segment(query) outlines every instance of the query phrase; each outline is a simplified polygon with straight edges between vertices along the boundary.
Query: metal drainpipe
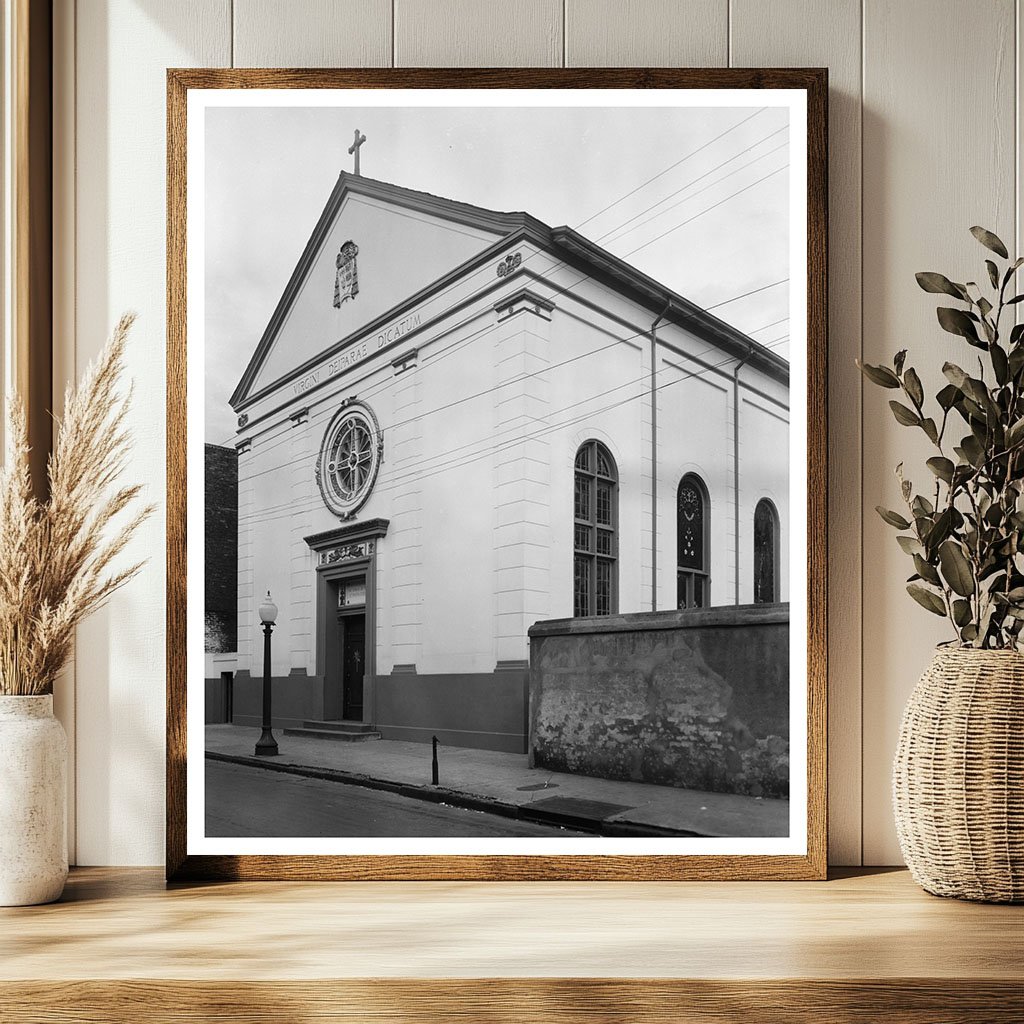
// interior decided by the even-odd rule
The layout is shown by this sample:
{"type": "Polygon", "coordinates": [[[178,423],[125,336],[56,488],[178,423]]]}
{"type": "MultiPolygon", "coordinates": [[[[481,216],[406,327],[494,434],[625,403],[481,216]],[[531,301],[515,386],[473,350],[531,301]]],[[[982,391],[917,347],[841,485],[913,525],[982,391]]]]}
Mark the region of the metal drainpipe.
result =
{"type": "Polygon", "coordinates": [[[657,553],[658,549],[657,534],[657,413],[656,373],[657,369],[657,338],[656,329],[658,325],[666,316],[672,304],[670,299],[664,309],[653,321],[650,329],[651,349],[650,390],[652,429],[651,447],[652,469],[652,495],[651,518],[652,542],[652,572],[651,589],[652,611],[657,611],[658,570],[657,553]]]}
{"type": "Polygon", "coordinates": [[[754,348],[750,347],[747,353],[735,366],[733,372],[734,428],[733,476],[734,488],[734,564],[735,568],[734,585],[735,604],[740,605],[740,501],[739,478],[739,432],[740,426],[739,403],[739,373],[743,366],[752,358],[754,348]]]}

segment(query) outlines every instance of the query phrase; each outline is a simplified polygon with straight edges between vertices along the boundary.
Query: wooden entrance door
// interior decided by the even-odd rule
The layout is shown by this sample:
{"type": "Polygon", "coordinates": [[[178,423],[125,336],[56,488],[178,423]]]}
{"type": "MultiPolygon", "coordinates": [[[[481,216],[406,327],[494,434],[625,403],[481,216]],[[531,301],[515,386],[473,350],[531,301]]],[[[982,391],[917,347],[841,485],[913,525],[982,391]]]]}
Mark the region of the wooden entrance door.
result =
{"type": "Polygon", "coordinates": [[[342,679],[343,701],[342,716],[344,720],[363,721],[363,685],[365,670],[365,615],[345,615],[340,620],[343,633],[342,642],[342,679]]]}

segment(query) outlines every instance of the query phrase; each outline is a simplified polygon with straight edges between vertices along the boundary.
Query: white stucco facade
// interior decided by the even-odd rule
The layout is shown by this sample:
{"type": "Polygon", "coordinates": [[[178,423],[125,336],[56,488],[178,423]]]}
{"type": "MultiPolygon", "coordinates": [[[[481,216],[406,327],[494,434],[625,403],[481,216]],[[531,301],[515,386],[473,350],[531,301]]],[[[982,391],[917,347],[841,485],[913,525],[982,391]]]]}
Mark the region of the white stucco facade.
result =
{"type": "Polygon", "coordinates": [[[268,588],[279,606],[272,674],[331,682],[329,632],[348,562],[366,578],[367,721],[372,720],[376,680],[395,688],[465,675],[486,688],[486,676],[525,669],[529,627],[538,620],[573,616],[575,456],[582,443],[596,439],[611,453],[617,473],[616,612],[676,608],[676,501],[683,475],[699,476],[707,492],[710,604],[750,603],[754,598],[754,511],[759,500],[770,499],[779,518],[778,598],[788,600],[789,438],[788,365],[778,357],[564,229],[552,229],[522,214],[494,214],[344,174],[232,401],[238,415],[238,670],[262,671],[256,608],[268,588]],[[327,508],[315,471],[325,434],[342,408],[369,410],[380,463],[371,487],[347,519],[327,508]],[[333,306],[338,252],[350,240],[357,244],[358,293],[333,306]]]}

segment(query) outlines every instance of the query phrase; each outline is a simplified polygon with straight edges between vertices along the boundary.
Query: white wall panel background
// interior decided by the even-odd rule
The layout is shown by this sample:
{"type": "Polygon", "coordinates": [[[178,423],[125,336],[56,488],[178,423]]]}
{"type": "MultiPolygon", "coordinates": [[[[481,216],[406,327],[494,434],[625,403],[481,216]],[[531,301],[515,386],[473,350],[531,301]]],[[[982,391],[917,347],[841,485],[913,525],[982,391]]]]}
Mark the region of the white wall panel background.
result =
{"type": "MultiPolygon", "coordinates": [[[[1009,240],[1015,236],[1016,179],[1015,0],[866,0],[864,11],[865,72],[864,77],[864,356],[871,364],[889,359],[897,348],[908,348],[907,365],[917,365],[927,392],[941,386],[940,366],[947,359],[963,363],[964,346],[936,326],[934,298],[916,288],[914,272],[937,269],[957,280],[978,280],[985,252],[967,233],[977,223],[1009,240]]],[[[893,533],[872,510],[879,503],[891,508],[899,497],[891,467],[904,458],[908,467],[922,465],[931,448],[921,432],[895,426],[886,412],[883,395],[873,388],[864,399],[864,644],[864,761],[863,848],[866,863],[890,863],[899,859],[888,799],[890,766],[901,710],[935,643],[948,639],[943,621],[910,603],[905,592],[906,560],[893,541],[893,533]]]]}
{"type": "Polygon", "coordinates": [[[425,0],[394,0],[394,62],[396,67],[501,67],[524,66],[550,67],[562,65],[564,49],[563,28],[564,19],[563,0],[446,0],[442,3],[425,0]]]}
{"type": "Polygon", "coordinates": [[[729,5],[717,0],[599,0],[565,0],[566,67],[710,67],[727,66],[729,5]]]}
{"type": "Polygon", "coordinates": [[[393,25],[391,0],[244,0],[233,0],[233,62],[235,67],[361,67],[391,66],[392,61],[393,25]]]}
{"type": "Polygon", "coordinates": [[[861,595],[858,583],[861,570],[860,447],[861,389],[853,361],[861,355],[861,0],[828,0],[828,17],[821,17],[821,0],[732,0],[730,52],[732,67],[821,66],[829,67],[830,292],[829,347],[830,368],[829,527],[833,569],[829,597],[830,630],[829,783],[830,852],[835,863],[858,863],[861,855],[860,805],[861,797],[861,595]]]}
{"type": "Polygon", "coordinates": [[[191,2],[78,0],[75,12],[75,243],[74,298],[76,361],[79,372],[95,356],[122,312],[133,308],[139,315],[126,359],[135,390],[130,424],[137,446],[126,477],[147,483],[147,497],[160,507],[134,540],[126,559],[148,559],[145,569],[79,630],[74,672],[76,843],[78,863],[163,863],[165,657],[164,652],[165,322],[165,68],[186,65],[217,66],[230,63],[230,0],[195,0],[191,2]]]}
{"type": "MultiPolygon", "coordinates": [[[[933,301],[914,286],[913,272],[929,268],[971,278],[982,256],[966,229],[980,222],[1021,245],[1020,191],[1024,168],[1020,145],[1022,0],[267,0],[60,0],[56,45],[57,314],[56,391],[91,359],[123,308],[141,313],[129,359],[136,385],[134,477],[147,481],[153,500],[162,501],[164,482],[164,193],[165,69],[170,66],[611,66],[821,66],[831,68],[831,512],[830,845],[833,864],[894,863],[899,861],[890,815],[889,770],[901,708],[942,632],[902,591],[907,568],[872,507],[893,499],[891,468],[902,457],[911,465],[919,453],[914,435],[886,419],[882,395],[863,392],[853,358],[881,361],[903,346],[928,382],[952,348],[933,324],[933,301]]],[[[71,812],[79,863],[141,864],[163,862],[164,537],[162,508],[127,555],[150,559],[144,572],[81,632],[76,663],[59,702],[61,716],[75,739],[71,812]]]]}

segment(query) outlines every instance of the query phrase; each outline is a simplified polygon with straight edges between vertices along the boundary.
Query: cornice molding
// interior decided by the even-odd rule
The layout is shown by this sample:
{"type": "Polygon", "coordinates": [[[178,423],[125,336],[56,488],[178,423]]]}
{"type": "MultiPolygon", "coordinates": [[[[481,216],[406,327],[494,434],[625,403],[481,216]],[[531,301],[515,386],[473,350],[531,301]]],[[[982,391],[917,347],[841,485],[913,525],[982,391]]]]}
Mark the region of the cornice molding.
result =
{"type": "Polygon", "coordinates": [[[729,324],[605,250],[570,228],[563,226],[550,230],[553,245],[574,255],[579,263],[610,286],[637,299],[654,312],[666,311],[663,319],[695,334],[736,358],[748,358],[748,363],[788,387],[790,370],[788,361],[729,324]]]}
{"type": "Polygon", "coordinates": [[[554,302],[527,287],[523,287],[512,293],[504,296],[494,303],[493,307],[499,316],[499,320],[503,320],[519,312],[527,312],[547,320],[551,320],[551,313],[556,307],[554,302]]]}
{"type": "Polygon", "coordinates": [[[357,542],[363,540],[381,538],[387,535],[390,521],[382,518],[377,518],[360,522],[355,522],[327,531],[305,537],[304,541],[312,551],[317,552],[340,544],[357,542]]]}

